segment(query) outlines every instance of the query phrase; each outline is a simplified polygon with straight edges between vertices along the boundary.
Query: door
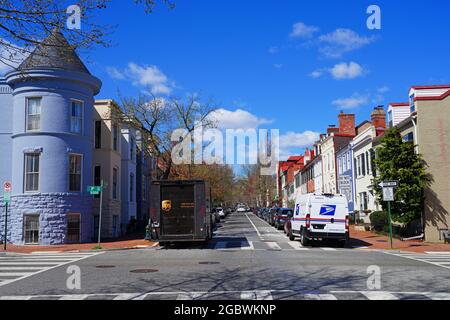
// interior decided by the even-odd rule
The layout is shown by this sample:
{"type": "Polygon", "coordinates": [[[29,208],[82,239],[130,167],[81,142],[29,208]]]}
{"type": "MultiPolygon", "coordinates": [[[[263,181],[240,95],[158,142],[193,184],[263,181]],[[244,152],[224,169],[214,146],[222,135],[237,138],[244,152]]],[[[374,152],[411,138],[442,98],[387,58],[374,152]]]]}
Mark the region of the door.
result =
{"type": "Polygon", "coordinates": [[[80,214],[74,214],[76,213],[72,214],[68,214],[67,230],[67,243],[79,243],[80,241],[80,237],[81,221],[80,214]]]}
{"type": "Polygon", "coordinates": [[[39,230],[40,226],[39,221],[39,215],[26,215],[24,218],[24,238],[25,244],[39,244],[39,230]]]}
{"type": "Polygon", "coordinates": [[[161,229],[162,235],[192,235],[195,231],[195,207],[194,198],[195,194],[194,189],[194,185],[171,185],[167,186],[161,186],[161,205],[160,209],[161,215],[161,229]]]}

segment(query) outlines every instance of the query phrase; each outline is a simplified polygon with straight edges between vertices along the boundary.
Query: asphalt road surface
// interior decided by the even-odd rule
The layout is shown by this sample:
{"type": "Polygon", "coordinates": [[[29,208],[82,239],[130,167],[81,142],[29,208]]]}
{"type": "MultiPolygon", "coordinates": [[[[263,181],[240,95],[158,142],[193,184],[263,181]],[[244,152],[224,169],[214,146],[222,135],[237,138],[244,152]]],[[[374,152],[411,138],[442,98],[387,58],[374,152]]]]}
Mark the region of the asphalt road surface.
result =
{"type": "Polygon", "coordinates": [[[159,247],[137,250],[112,251],[101,253],[64,253],[21,255],[0,255],[0,299],[114,299],[118,300],[137,299],[225,299],[263,300],[278,299],[323,299],[327,300],[380,299],[450,299],[450,254],[414,254],[373,251],[362,248],[342,248],[317,245],[305,248],[297,241],[289,241],[282,231],[278,231],[251,213],[233,213],[218,226],[212,241],[204,245],[187,245],[164,248],[159,247]],[[79,283],[75,276],[80,272],[79,283]]]}

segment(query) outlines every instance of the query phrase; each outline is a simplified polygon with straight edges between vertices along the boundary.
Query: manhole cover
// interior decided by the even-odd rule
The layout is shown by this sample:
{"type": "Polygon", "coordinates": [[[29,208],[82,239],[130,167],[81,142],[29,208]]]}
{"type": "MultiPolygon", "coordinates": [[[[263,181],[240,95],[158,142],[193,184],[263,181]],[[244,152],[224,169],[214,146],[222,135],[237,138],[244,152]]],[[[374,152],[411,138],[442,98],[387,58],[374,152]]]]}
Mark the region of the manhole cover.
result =
{"type": "Polygon", "coordinates": [[[95,267],[101,269],[115,268],[115,266],[113,265],[99,265],[95,267]]]}
{"type": "Polygon", "coordinates": [[[132,270],[129,272],[134,273],[143,274],[148,273],[152,273],[160,271],[156,269],[135,269],[137,270],[132,270]]]}
{"type": "Polygon", "coordinates": [[[221,263],[219,262],[210,261],[207,261],[203,262],[199,262],[199,264],[204,265],[217,265],[221,263]]]}

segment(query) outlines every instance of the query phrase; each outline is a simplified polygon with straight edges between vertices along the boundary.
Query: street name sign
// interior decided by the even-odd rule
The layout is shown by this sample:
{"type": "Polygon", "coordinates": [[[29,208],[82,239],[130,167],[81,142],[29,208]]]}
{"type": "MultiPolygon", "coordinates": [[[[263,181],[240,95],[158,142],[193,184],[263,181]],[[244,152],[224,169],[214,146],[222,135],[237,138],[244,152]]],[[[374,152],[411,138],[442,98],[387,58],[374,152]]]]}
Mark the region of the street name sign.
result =
{"type": "Polygon", "coordinates": [[[102,189],[102,187],[100,186],[88,186],[87,191],[92,195],[99,195],[102,189]]]}
{"type": "Polygon", "coordinates": [[[398,186],[398,181],[384,181],[378,185],[381,187],[384,188],[394,188],[398,186]]]}

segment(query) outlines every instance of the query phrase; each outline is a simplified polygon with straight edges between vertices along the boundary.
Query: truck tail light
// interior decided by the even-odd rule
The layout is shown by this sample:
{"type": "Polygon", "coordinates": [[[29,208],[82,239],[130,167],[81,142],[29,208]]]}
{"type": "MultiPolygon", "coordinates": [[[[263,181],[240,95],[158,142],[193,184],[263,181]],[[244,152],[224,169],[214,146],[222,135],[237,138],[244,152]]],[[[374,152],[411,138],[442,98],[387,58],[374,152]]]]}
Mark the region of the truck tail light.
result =
{"type": "Polygon", "coordinates": [[[311,225],[310,214],[307,214],[306,217],[306,228],[309,229],[311,225]]]}
{"type": "Polygon", "coordinates": [[[346,216],[345,223],[345,227],[346,231],[349,231],[349,216],[346,216]]]}

